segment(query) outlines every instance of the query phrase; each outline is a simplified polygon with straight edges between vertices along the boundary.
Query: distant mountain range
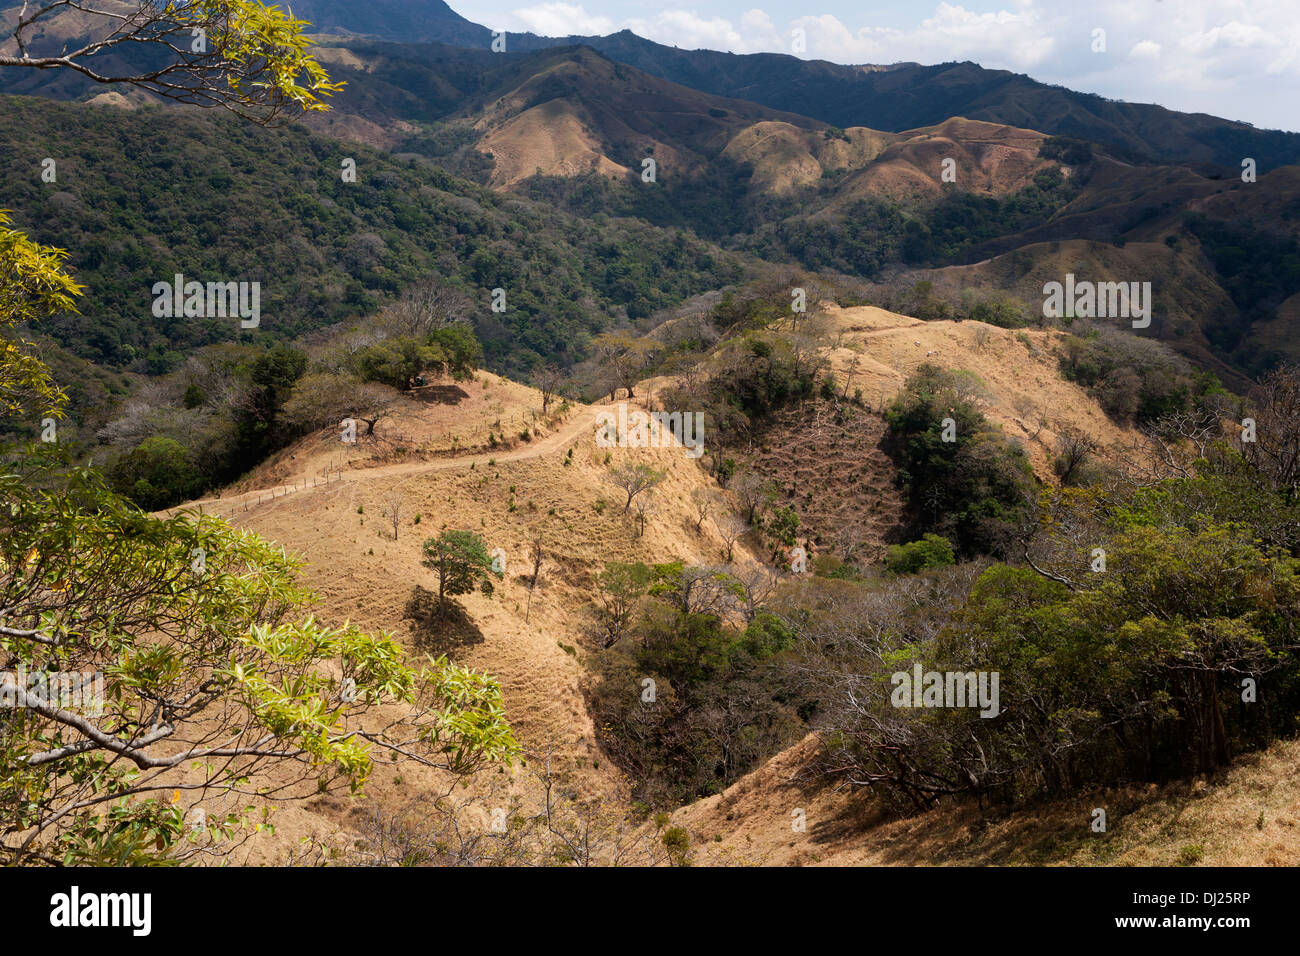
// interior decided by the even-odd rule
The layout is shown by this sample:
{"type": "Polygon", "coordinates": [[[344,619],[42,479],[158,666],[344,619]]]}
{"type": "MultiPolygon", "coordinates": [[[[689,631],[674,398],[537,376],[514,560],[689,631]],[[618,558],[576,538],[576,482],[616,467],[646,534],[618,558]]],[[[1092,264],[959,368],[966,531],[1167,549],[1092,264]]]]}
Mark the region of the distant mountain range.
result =
{"type": "MultiPolygon", "coordinates": [[[[1243,157],[1252,157],[1262,168],[1300,163],[1300,133],[1260,130],[1249,124],[1202,114],[1181,113],[1153,105],[1125,103],[1038,82],[1022,74],[986,69],[970,62],[923,65],[907,63],[881,67],[849,66],[779,54],[733,54],[707,50],[681,50],[623,31],[607,36],[542,37],[528,33],[507,35],[507,51],[523,52],[550,47],[582,44],[652,75],[707,93],[752,101],[772,109],[797,113],[841,127],[861,126],[894,132],[937,124],[955,115],[1103,143],[1131,159],[1240,167],[1243,157]]],[[[294,5],[295,15],[311,22],[320,33],[364,36],[404,43],[433,42],[488,49],[493,31],[465,19],[440,0],[374,0],[360,5],[347,0],[302,0],[294,5]]]]}
{"type": "MultiPolygon", "coordinates": [[[[337,141],[360,142],[462,179],[457,195],[478,196],[471,183],[554,207],[566,228],[617,221],[699,238],[749,262],[788,264],[895,285],[928,281],[950,299],[1002,292],[1020,303],[1011,322],[1030,322],[1044,283],[1068,273],[1130,276],[1153,282],[1156,314],[1147,335],[1164,340],[1235,387],[1280,361],[1300,357],[1300,135],[1081,94],[975,64],[846,66],[773,54],[745,55],[676,50],[624,32],[607,37],[550,38],[509,34],[506,54],[491,51],[491,30],[466,20],[438,0],[361,4],[308,0],[293,6],[322,39],[315,53],[344,90],[304,125],[337,141]],[[1246,156],[1258,164],[1258,182],[1243,183],[1239,167],[1246,156]],[[950,183],[938,174],[949,159],[961,173],[950,183]]],[[[0,91],[75,99],[127,100],[69,72],[0,70],[0,91]]],[[[606,269],[594,286],[603,308],[624,308],[637,319],[657,300],[619,267],[606,269]]],[[[489,281],[488,252],[474,247],[472,267],[450,252],[438,267],[471,285],[489,281]]],[[[519,235],[504,227],[490,261],[525,261],[519,235]]],[[[76,18],[56,18],[41,43],[58,45],[75,37],[76,18]]],[[[718,271],[699,254],[688,291],[698,291],[718,271]]],[[[377,273],[364,279],[352,303],[396,280],[377,273]]],[[[555,341],[544,336],[520,362],[550,357],[555,341]]],[[[554,305],[541,299],[516,334],[554,305]]],[[[512,338],[487,334],[490,353],[512,338]]],[[[156,345],[124,334],[123,341],[145,350],[156,345]]],[[[27,134],[8,123],[15,144],[27,134]]],[[[0,196],[0,207],[26,205],[0,196]]]]}

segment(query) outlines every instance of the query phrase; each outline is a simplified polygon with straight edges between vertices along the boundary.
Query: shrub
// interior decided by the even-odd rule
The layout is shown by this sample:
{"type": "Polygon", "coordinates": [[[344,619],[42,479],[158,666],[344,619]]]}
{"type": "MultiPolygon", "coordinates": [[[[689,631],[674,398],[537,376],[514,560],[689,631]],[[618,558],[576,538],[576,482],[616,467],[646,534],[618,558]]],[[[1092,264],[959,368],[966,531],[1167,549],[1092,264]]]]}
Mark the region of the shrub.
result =
{"type": "Polygon", "coordinates": [[[959,553],[968,556],[984,553],[1003,554],[1025,514],[1034,476],[1022,449],[1009,442],[998,427],[988,422],[976,405],[982,387],[977,382],[927,363],[918,367],[886,413],[892,454],[898,467],[897,482],[908,490],[914,530],[921,533],[934,530],[951,540],[959,553]],[[955,436],[943,425],[946,418],[955,429],[955,436]]]}
{"type": "Polygon", "coordinates": [[[945,537],[927,532],[921,539],[901,545],[893,545],[889,547],[884,564],[888,571],[895,574],[913,574],[926,569],[955,564],[955,552],[951,543],[945,537]]]}
{"type": "Polygon", "coordinates": [[[131,499],[145,510],[157,510],[197,496],[205,485],[205,480],[193,463],[189,450],[173,439],[159,436],[154,436],[143,441],[134,449],[115,460],[109,468],[109,476],[115,490],[131,499]]]}

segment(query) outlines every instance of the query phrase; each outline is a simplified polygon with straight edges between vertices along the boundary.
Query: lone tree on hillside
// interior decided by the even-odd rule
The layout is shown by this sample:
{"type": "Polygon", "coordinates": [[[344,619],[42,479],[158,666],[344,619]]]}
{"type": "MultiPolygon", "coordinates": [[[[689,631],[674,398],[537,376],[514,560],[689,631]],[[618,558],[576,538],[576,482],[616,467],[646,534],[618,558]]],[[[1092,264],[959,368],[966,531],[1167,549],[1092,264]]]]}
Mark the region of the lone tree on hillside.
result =
{"type": "Polygon", "coordinates": [[[394,529],[394,541],[397,541],[400,521],[403,511],[404,499],[399,491],[394,490],[386,496],[384,503],[383,516],[389,519],[394,529]]]}
{"type": "Polygon", "coordinates": [[[363,383],[346,399],[348,412],[355,418],[366,424],[365,437],[372,437],[378,422],[391,416],[393,412],[393,407],[399,397],[396,391],[387,386],[376,383],[363,383]]]}
{"type": "Polygon", "coordinates": [[[390,310],[390,320],[399,332],[413,336],[422,337],[439,330],[466,322],[473,311],[473,302],[467,295],[432,278],[425,278],[406,288],[399,299],[390,310]]]}
{"type": "Polygon", "coordinates": [[[1076,479],[1097,450],[1098,445],[1091,437],[1076,429],[1065,425],[1057,436],[1057,455],[1053,462],[1053,468],[1063,486],[1067,486],[1076,479]]]}
{"type": "Polygon", "coordinates": [[[629,511],[636,496],[662,482],[666,476],[664,472],[658,471],[645,464],[632,464],[628,463],[611,469],[610,474],[613,482],[627,494],[623,514],[629,511]]]}
{"type": "Polygon", "coordinates": [[[749,525],[739,516],[727,514],[717,523],[719,534],[727,548],[724,560],[729,564],[733,561],[734,549],[737,541],[749,529],[749,525]]]}
{"type": "Polygon", "coordinates": [[[776,491],[774,485],[760,475],[748,470],[743,470],[734,476],[729,485],[736,496],[746,523],[753,524],[759,512],[776,498],[776,491]]]}
{"type": "Polygon", "coordinates": [[[373,437],[376,424],[392,415],[401,395],[389,386],[373,382],[362,382],[354,376],[327,372],[317,372],[302,377],[282,408],[281,419],[285,427],[295,432],[304,432],[336,425],[348,417],[365,424],[362,437],[373,437]]]}
{"type": "Polygon", "coordinates": [[[619,387],[626,389],[628,398],[634,398],[634,388],[649,364],[656,345],[646,338],[636,338],[626,332],[605,332],[593,338],[593,345],[599,364],[606,371],[611,387],[611,399],[619,387]]]}
{"type": "Polygon", "coordinates": [[[492,576],[501,577],[502,573],[495,570],[485,542],[471,531],[446,530],[436,537],[424,541],[424,564],[438,575],[438,601],[440,617],[446,618],[449,597],[471,593],[477,587],[485,596],[493,593],[492,576]]]}
{"type": "Polygon", "coordinates": [[[695,530],[697,534],[702,533],[702,525],[711,513],[716,503],[716,497],[711,488],[694,488],[691,493],[692,511],[695,517],[695,530]]]}
{"type": "Polygon", "coordinates": [[[537,584],[542,564],[544,559],[543,540],[540,534],[532,537],[530,555],[532,562],[532,572],[529,579],[529,593],[524,623],[528,623],[531,611],[531,604],[534,590],[537,584]]]}
{"type": "Polygon", "coordinates": [[[544,415],[556,397],[565,380],[564,374],[555,364],[546,364],[536,374],[537,387],[541,393],[542,401],[542,411],[544,415]]]}
{"type": "Polygon", "coordinates": [[[634,505],[635,512],[638,523],[638,537],[643,537],[647,519],[658,512],[658,503],[653,488],[638,497],[634,505]]]}

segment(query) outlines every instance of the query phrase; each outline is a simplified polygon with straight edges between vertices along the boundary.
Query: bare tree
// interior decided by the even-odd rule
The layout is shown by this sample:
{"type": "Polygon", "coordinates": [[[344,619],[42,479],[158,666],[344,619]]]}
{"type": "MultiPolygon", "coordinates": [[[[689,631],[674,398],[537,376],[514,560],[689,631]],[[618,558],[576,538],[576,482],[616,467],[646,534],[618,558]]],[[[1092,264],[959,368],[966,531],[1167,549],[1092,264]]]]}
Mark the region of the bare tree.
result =
{"type": "Polygon", "coordinates": [[[748,524],[738,516],[729,514],[721,517],[715,524],[726,547],[725,561],[729,564],[734,560],[734,547],[739,538],[749,529],[748,524]]]}
{"type": "Polygon", "coordinates": [[[1115,474],[1115,483],[1131,488],[1150,487],[1172,478],[1189,478],[1195,475],[1197,461],[1206,457],[1213,443],[1224,435],[1222,422],[1214,415],[1199,410],[1167,415],[1141,430],[1139,437],[1111,450],[1110,458],[1115,474]]]}
{"type": "Polygon", "coordinates": [[[628,332],[605,332],[593,339],[593,345],[598,362],[606,372],[614,386],[626,389],[628,399],[635,397],[634,388],[644,372],[656,347],[656,343],[648,339],[632,337],[628,332]]]}
{"type": "Polygon", "coordinates": [[[532,538],[531,547],[531,556],[533,565],[529,583],[528,598],[524,623],[528,623],[531,610],[531,604],[534,590],[537,584],[544,555],[541,535],[536,535],[532,538]]]}
{"type": "Polygon", "coordinates": [[[942,738],[943,730],[919,718],[916,710],[891,706],[888,674],[898,666],[890,657],[899,647],[899,634],[906,634],[908,644],[926,645],[948,626],[985,566],[971,561],[929,579],[903,575],[879,587],[843,593],[811,588],[802,589],[795,602],[779,602],[771,609],[795,632],[798,652],[792,679],[815,690],[821,701],[814,726],[824,733],[825,772],[852,786],[880,787],[882,797],[919,809],[929,808],[942,795],[980,788],[981,781],[967,773],[967,765],[982,768],[977,740],[942,738]],[[951,756],[951,767],[926,759],[940,739],[949,744],[943,751],[951,756]]]}
{"type": "Polygon", "coordinates": [[[372,437],[378,422],[392,415],[394,405],[398,398],[398,393],[390,387],[374,383],[365,383],[358,388],[351,397],[348,409],[353,417],[366,423],[365,437],[372,437]]]}
{"type": "Polygon", "coordinates": [[[376,383],[362,383],[354,377],[325,372],[303,376],[280,412],[281,420],[290,428],[306,431],[336,424],[342,419],[351,417],[366,423],[365,436],[372,436],[378,422],[390,416],[400,396],[394,388],[376,383]]]}
{"type": "Polygon", "coordinates": [[[1093,455],[1098,447],[1097,443],[1091,438],[1078,430],[1065,425],[1057,435],[1057,456],[1053,464],[1054,469],[1063,486],[1068,485],[1093,455]]]}
{"type": "Polygon", "coordinates": [[[764,564],[753,563],[733,572],[733,576],[740,586],[739,608],[746,623],[752,622],[759,612],[768,604],[780,582],[780,577],[764,564]]]}
{"type": "Polygon", "coordinates": [[[540,369],[536,375],[537,386],[542,395],[542,411],[544,415],[556,397],[566,378],[563,372],[554,364],[547,364],[540,369]]]}
{"type": "Polygon", "coordinates": [[[636,498],[633,506],[639,523],[638,537],[643,537],[647,518],[657,513],[659,504],[653,489],[647,489],[645,493],[636,498]]]}
{"type": "Polygon", "coordinates": [[[420,337],[449,326],[466,322],[473,308],[472,303],[468,296],[431,278],[424,278],[406,288],[399,299],[390,310],[390,320],[398,333],[420,337]]]}
{"type": "Polygon", "coordinates": [[[1244,455],[1272,484],[1276,490],[1293,499],[1300,490],[1300,365],[1291,365],[1276,369],[1264,377],[1255,393],[1255,441],[1242,443],[1244,455]]]}
{"type": "Polygon", "coordinates": [[[740,505],[746,523],[752,524],[758,512],[773,496],[773,490],[770,483],[754,472],[746,470],[735,475],[729,485],[730,490],[734,492],[740,505]]]}
{"type": "Polygon", "coordinates": [[[740,588],[737,580],[727,569],[707,566],[685,566],[673,582],[675,588],[670,592],[665,588],[662,596],[673,603],[681,611],[688,614],[706,613],[725,618],[731,614],[738,605],[740,588]]]}
{"type": "Polygon", "coordinates": [[[560,745],[550,741],[538,749],[525,752],[522,765],[535,782],[539,799],[525,802],[494,780],[487,791],[462,796],[451,791],[422,795],[407,803],[372,807],[357,823],[362,837],[350,850],[348,862],[369,866],[553,866],[560,862],[580,866],[662,865],[669,861],[659,828],[644,825],[622,809],[628,800],[610,800],[582,795],[555,769],[564,753],[560,745]]]}
{"type": "Polygon", "coordinates": [[[1026,396],[1019,396],[1014,401],[1013,406],[1017,414],[1028,423],[1025,427],[1029,441],[1034,441],[1047,424],[1047,420],[1039,406],[1026,396]],[[1030,425],[1034,426],[1031,433],[1029,427],[1030,425]]]}
{"type": "Polygon", "coordinates": [[[862,545],[866,536],[864,532],[858,525],[845,524],[836,528],[831,534],[831,542],[835,555],[842,561],[847,563],[853,561],[862,545]]]}
{"type": "Polygon", "coordinates": [[[791,362],[791,373],[796,378],[806,377],[815,381],[829,368],[829,359],[822,353],[820,342],[814,337],[802,334],[792,335],[788,339],[791,362]]]}
{"type": "Polygon", "coordinates": [[[634,498],[663,481],[666,476],[664,472],[658,471],[647,465],[629,463],[610,469],[610,475],[615,484],[627,494],[623,514],[629,513],[634,498]]]}
{"type": "Polygon", "coordinates": [[[404,501],[403,497],[399,491],[394,489],[384,498],[383,516],[389,519],[393,527],[394,541],[398,540],[399,525],[403,511],[404,501]]]}
{"type": "Polygon", "coordinates": [[[846,377],[841,395],[841,400],[847,400],[851,383],[856,374],[860,371],[861,363],[861,357],[855,354],[848,362],[845,372],[846,377]]]}
{"type": "Polygon", "coordinates": [[[697,534],[702,533],[702,525],[709,516],[716,502],[716,497],[712,489],[697,487],[691,491],[690,497],[695,518],[695,530],[697,534]]]}

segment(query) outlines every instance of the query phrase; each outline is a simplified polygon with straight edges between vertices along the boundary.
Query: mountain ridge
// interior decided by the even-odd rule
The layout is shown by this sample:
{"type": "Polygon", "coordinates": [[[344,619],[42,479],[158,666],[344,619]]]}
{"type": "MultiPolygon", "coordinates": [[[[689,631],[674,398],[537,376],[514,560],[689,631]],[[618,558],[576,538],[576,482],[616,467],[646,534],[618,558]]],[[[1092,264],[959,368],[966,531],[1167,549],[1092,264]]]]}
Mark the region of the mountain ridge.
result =
{"type": "MultiPolygon", "coordinates": [[[[954,116],[1036,129],[1046,133],[1091,139],[1148,159],[1179,159],[1235,166],[1248,155],[1267,166],[1300,163],[1300,132],[1259,129],[1251,124],[1201,113],[1182,113],[1154,104],[1128,103],[1041,82],[1013,71],[988,69],[968,60],[926,65],[911,63],[843,65],[824,60],[806,60],[784,53],[737,54],[704,49],[686,50],[651,41],[626,29],[602,36],[545,37],[530,33],[506,33],[506,50],[523,52],[556,46],[585,45],[647,73],[714,95],[750,100],[770,108],[805,115],[836,126],[862,126],[890,131],[935,124],[954,116]],[[1147,140],[1158,132],[1160,142],[1147,140]]],[[[399,42],[428,41],[487,48],[494,31],[466,20],[440,0],[423,0],[421,7],[441,8],[456,19],[431,16],[423,33],[371,22],[370,35],[399,42]]],[[[298,13],[314,23],[332,24],[339,0],[309,0],[298,5],[298,13]]]]}

